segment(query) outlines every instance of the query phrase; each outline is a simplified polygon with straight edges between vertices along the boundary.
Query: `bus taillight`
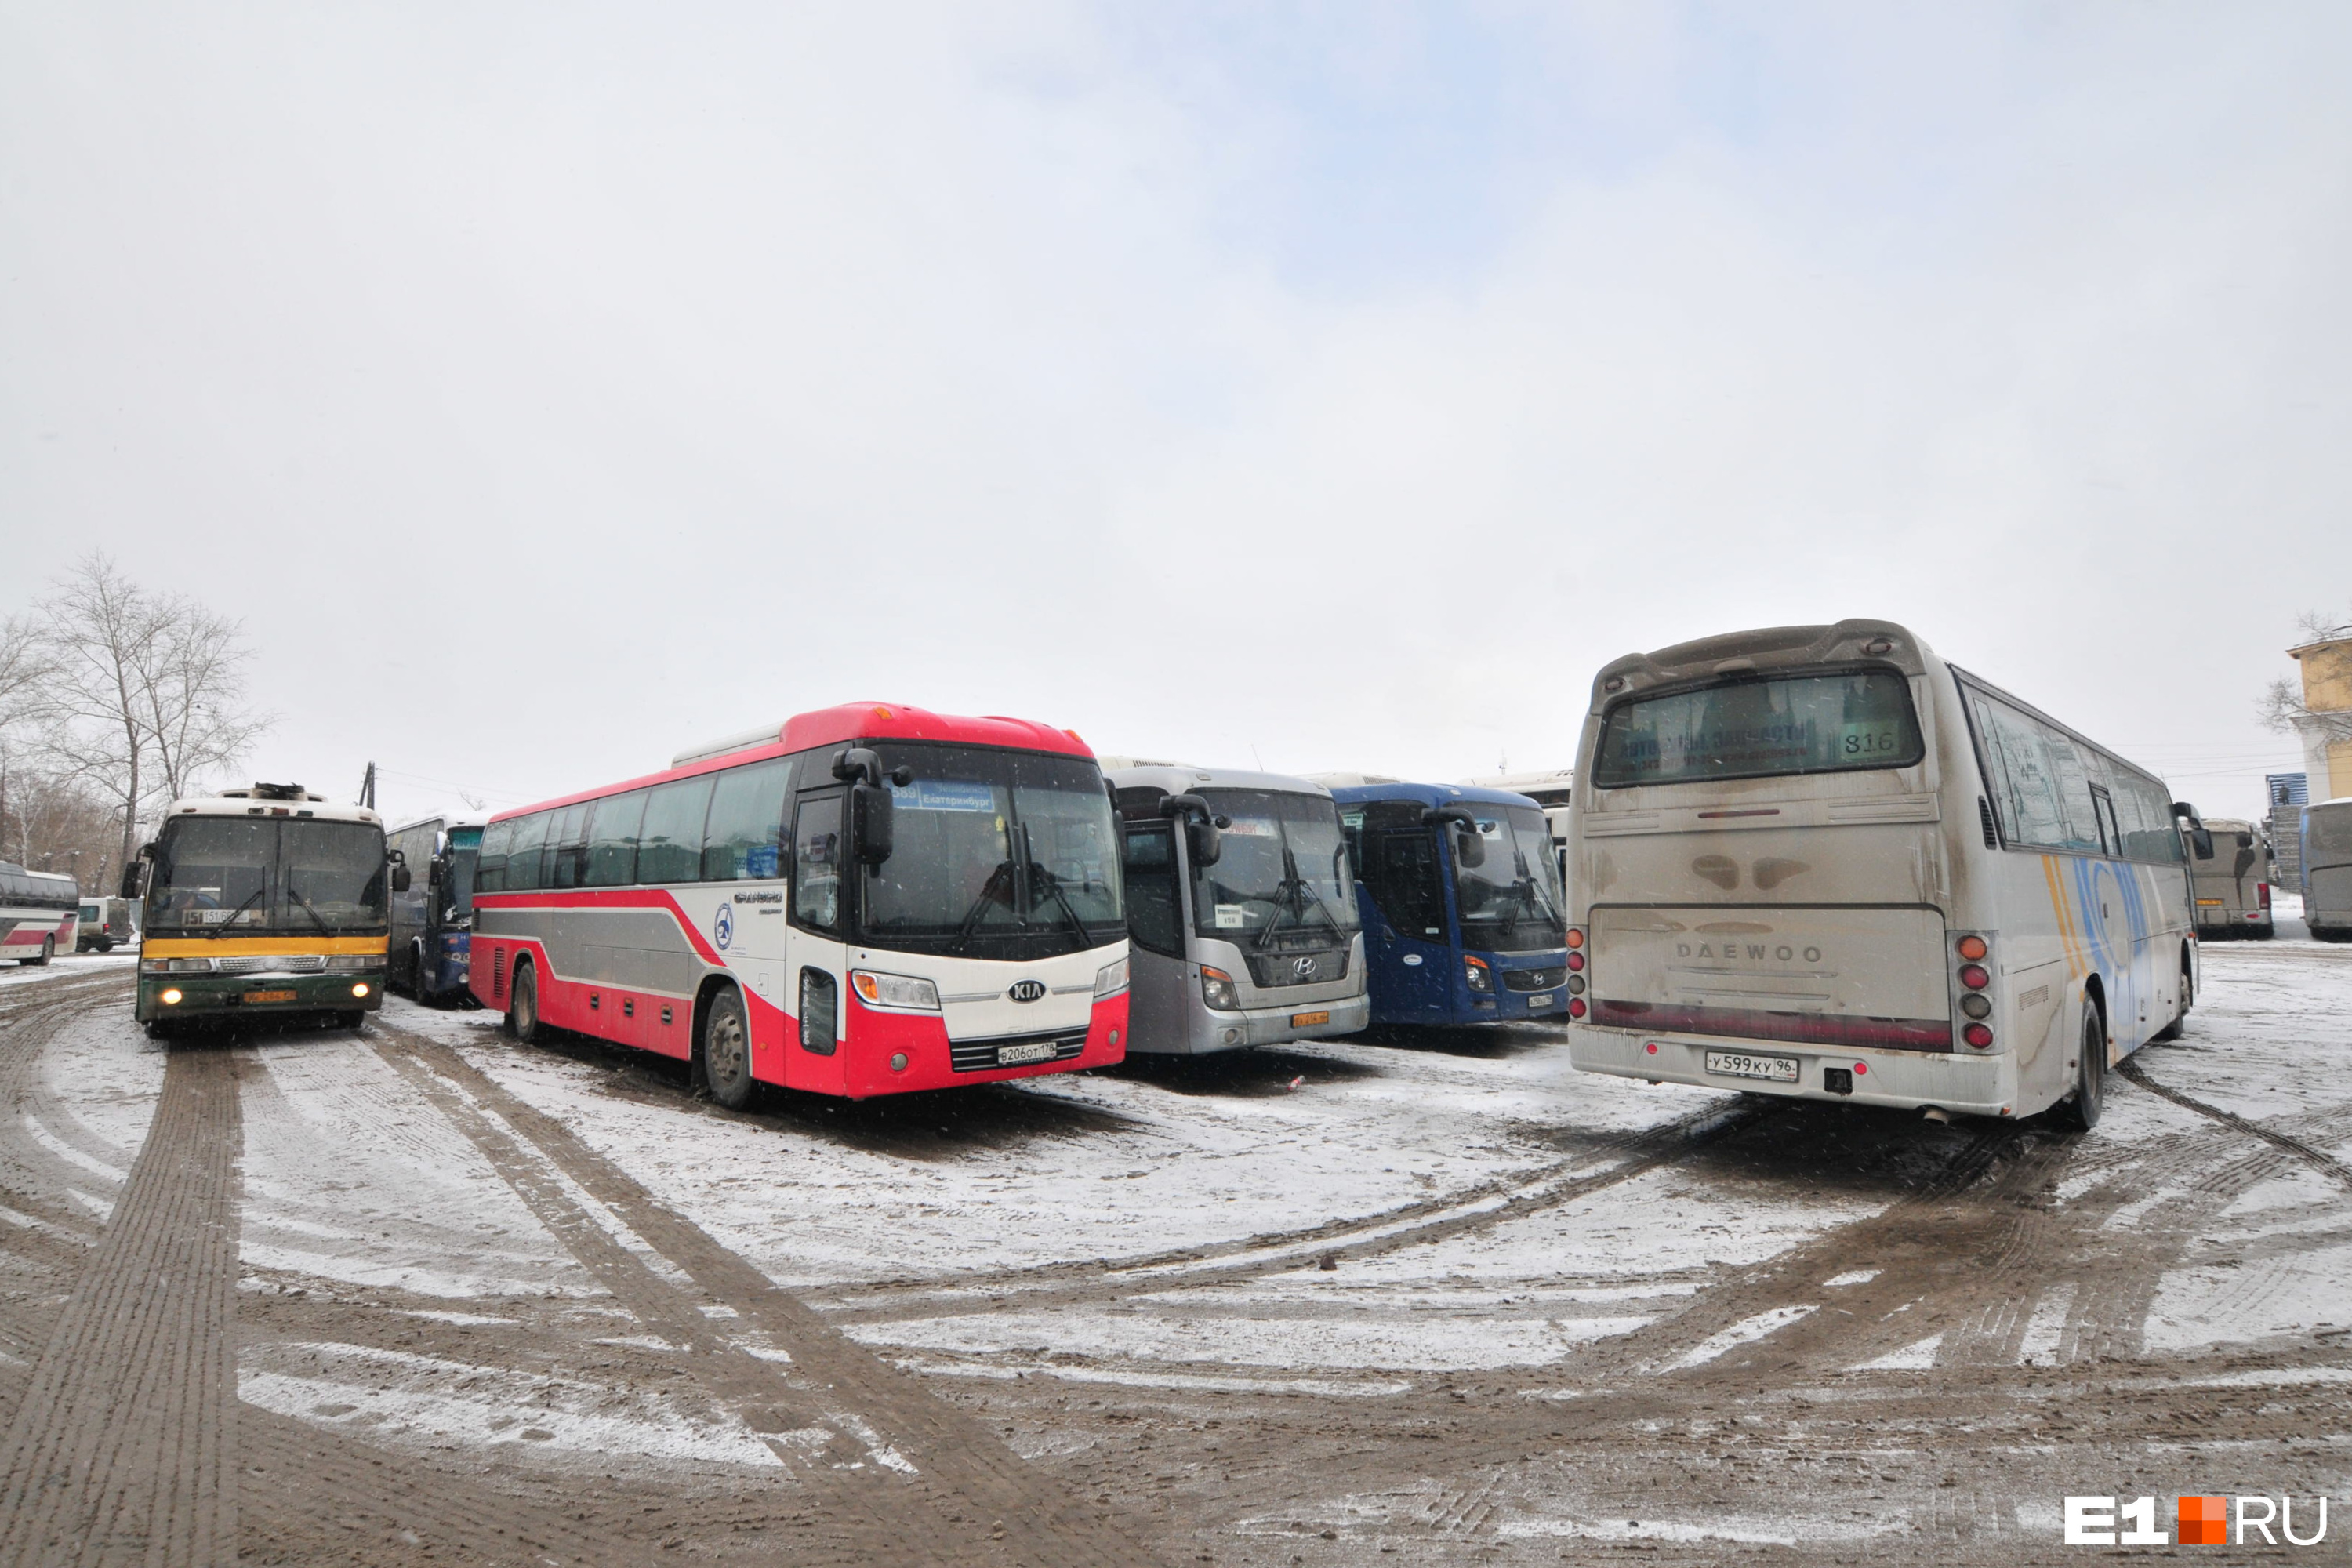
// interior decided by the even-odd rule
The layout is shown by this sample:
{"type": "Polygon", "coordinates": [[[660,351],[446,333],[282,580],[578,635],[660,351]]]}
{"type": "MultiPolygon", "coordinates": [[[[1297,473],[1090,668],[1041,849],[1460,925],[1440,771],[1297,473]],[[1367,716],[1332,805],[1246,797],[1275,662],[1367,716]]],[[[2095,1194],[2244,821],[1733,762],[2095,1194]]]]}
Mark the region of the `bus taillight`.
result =
{"type": "Polygon", "coordinates": [[[1585,1016],[1588,1005],[1582,997],[1571,997],[1568,1009],[1569,1016],[1572,1019],[1580,1019],[1585,1016]]]}
{"type": "Polygon", "coordinates": [[[1956,950],[1960,957],[1966,960],[1976,961],[1983,959],[1989,951],[1988,945],[1982,937],[1973,934],[1960,937],[1956,944],[1956,950]]]}
{"type": "Polygon", "coordinates": [[[1960,966],[1958,976],[1962,984],[1971,990],[1981,991],[1989,985],[1990,978],[1988,971],[1979,964],[1969,963],[1960,966]]]}
{"type": "Polygon", "coordinates": [[[2261,882],[2256,885],[2260,909],[2266,910],[2270,909],[2272,904],[2272,891],[2270,884],[2266,882],[2261,882]]]}
{"type": "Polygon", "coordinates": [[[1970,1047],[1978,1049],[1988,1049],[1993,1045],[1993,1035],[1989,1026],[1980,1023],[1971,1023],[1965,1027],[1962,1033],[1963,1039],[1970,1047]]]}
{"type": "Polygon", "coordinates": [[[1565,945],[1571,950],[1580,949],[1584,945],[1585,936],[1580,928],[1570,927],[1565,933],[1565,945]]]}

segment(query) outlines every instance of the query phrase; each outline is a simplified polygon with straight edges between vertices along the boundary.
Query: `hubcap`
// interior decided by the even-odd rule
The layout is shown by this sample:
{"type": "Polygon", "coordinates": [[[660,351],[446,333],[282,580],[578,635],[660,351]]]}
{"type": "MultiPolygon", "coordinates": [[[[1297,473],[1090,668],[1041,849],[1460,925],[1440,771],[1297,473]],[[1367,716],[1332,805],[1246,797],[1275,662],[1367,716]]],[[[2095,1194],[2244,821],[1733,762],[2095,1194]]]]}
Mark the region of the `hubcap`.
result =
{"type": "Polygon", "coordinates": [[[707,1068],[714,1077],[730,1084],[741,1076],[745,1055],[743,1032],[740,1021],[732,1013],[721,1016],[713,1027],[707,1050],[707,1068]]]}

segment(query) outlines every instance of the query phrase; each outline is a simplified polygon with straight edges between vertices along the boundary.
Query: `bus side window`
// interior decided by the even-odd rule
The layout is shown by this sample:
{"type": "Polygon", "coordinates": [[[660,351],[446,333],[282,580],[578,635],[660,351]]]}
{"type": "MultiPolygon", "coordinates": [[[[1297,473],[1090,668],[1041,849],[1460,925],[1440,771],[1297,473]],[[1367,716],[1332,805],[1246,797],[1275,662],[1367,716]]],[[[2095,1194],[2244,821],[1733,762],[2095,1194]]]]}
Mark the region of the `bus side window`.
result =
{"type": "Polygon", "coordinates": [[[561,813],[541,812],[516,820],[509,846],[504,885],[506,890],[529,890],[544,888],[546,838],[551,822],[560,816],[561,813]]]}
{"type": "Polygon", "coordinates": [[[1132,825],[1126,830],[1123,858],[1130,936],[1147,950],[1174,957],[1183,957],[1181,885],[1176,874],[1173,826],[1165,820],[1132,825]]]}
{"type": "Polygon", "coordinates": [[[838,935],[842,918],[843,794],[838,789],[803,795],[799,802],[794,829],[791,897],[793,921],[808,929],[838,935]]]}
{"type": "Polygon", "coordinates": [[[638,838],[646,807],[646,791],[638,791],[597,801],[588,847],[583,886],[596,887],[625,886],[635,881],[638,838]]]}
{"type": "Polygon", "coordinates": [[[713,792],[713,778],[709,774],[663,784],[650,792],[640,836],[636,877],[641,884],[672,884],[701,880],[702,849],[705,823],[713,792]]]}
{"type": "Polygon", "coordinates": [[[507,858],[513,837],[514,822],[510,820],[491,825],[484,829],[477,858],[475,884],[478,893],[504,890],[507,858]]]}
{"type": "Polygon", "coordinates": [[[778,758],[718,772],[702,849],[703,880],[770,879],[780,874],[780,845],[791,759],[778,758]]]}

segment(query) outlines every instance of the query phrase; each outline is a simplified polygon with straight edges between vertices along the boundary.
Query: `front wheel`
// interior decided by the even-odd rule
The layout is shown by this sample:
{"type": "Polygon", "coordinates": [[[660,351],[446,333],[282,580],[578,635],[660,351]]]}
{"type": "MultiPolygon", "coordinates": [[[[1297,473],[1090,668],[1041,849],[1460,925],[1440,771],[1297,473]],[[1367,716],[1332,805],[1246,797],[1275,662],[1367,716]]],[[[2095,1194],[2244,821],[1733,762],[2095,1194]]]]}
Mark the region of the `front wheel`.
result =
{"type": "Polygon", "coordinates": [[[433,996],[426,981],[426,965],[423,942],[412,943],[410,989],[413,999],[421,1005],[430,1005],[433,996]]]}
{"type": "Polygon", "coordinates": [[[516,965],[511,980],[509,1009],[506,1016],[506,1031],[519,1042],[527,1045],[539,1043],[545,1028],[541,1021],[536,996],[535,972],[530,963],[523,963],[516,965]]]}
{"type": "Polygon", "coordinates": [[[2097,1005],[2085,1000],[2078,1060],[2078,1083],[2074,1095],[2062,1105],[2063,1119],[2066,1124],[2086,1131],[2096,1126],[2103,1115],[2107,1050],[2104,1026],[2097,1005]]]}
{"type": "Polygon", "coordinates": [[[2186,1019],[2193,1005],[2194,998],[2193,969],[2188,957],[2184,954],[2180,973],[2179,1006],[2174,1018],[2152,1037],[2158,1041],[2169,1041],[2180,1037],[2186,1019]]]}
{"type": "Polygon", "coordinates": [[[701,1050],[704,1078],[713,1099],[727,1109],[740,1110],[749,1105],[753,1090],[750,1043],[744,1008],[739,994],[730,989],[715,995],[705,1017],[701,1050]]]}

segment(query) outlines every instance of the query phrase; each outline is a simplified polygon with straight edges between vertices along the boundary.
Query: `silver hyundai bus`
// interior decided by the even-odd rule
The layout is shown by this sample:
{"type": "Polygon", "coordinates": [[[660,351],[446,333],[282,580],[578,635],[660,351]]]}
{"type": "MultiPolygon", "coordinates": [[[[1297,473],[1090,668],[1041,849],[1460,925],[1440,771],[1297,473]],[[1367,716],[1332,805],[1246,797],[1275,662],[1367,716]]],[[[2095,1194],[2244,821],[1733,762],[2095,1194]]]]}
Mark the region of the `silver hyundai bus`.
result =
{"type": "Polygon", "coordinates": [[[2272,899],[2273,851],[2261,825],[2252,821],[2207,817],[2189,834],[2196,931],[2200,938],[2247,936],[2267,939],[2274,933],[2272,899]]]}
{"type": "Polygon", "coordinates": [[[1158,763],[1106,770],[1122,820],[1130,947],[1129,1053],[1199,1054],[1355,1032],[1367,1026],[1369,1010],[1357,900],[1337,807],[1328,789],[1301,778],[1158,763]]]}

